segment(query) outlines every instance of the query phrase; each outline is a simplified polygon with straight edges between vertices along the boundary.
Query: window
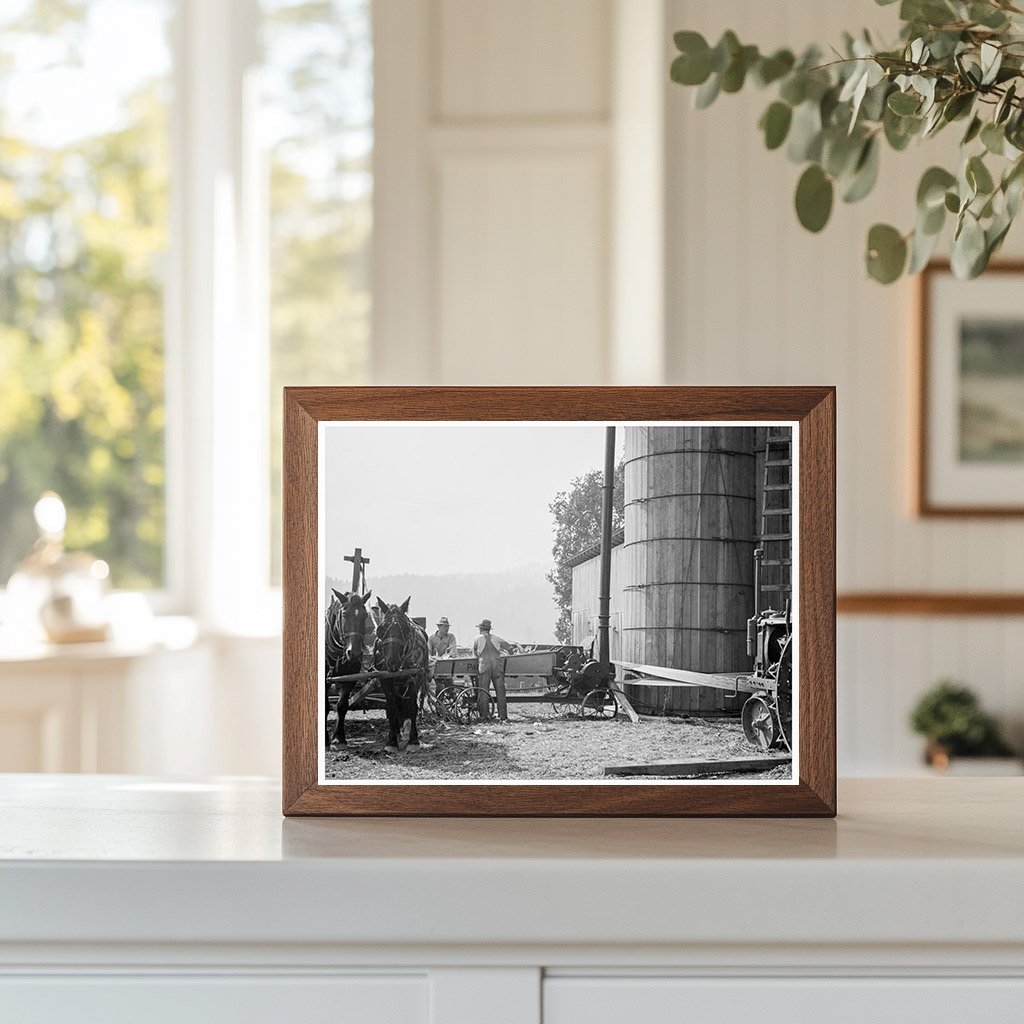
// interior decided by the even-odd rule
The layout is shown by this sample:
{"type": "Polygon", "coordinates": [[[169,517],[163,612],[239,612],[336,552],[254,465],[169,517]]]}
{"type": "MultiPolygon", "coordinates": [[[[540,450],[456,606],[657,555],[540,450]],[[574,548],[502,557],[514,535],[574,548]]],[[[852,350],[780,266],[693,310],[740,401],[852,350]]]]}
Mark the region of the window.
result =
{"type": "Polygon", "coordinates": [[[369,270],[372,204],[372,41],[370,0],[263,0],[262,128],[269,161],[269,344],[271,499],[271,568],[276,583],[280,562],[281,388],[287,384],[361,384],[367,380],[371,303],[369,270]]]}
{"type": "Polygon", "coordinates": [[[0,11],[0,587],[36,538],[31,509],[43,490],[56,489],[68,506],[67,544],[106,559],[115,587],[173,591],[171,604],[217,619],[276,578],[280,557],[280,391],[285,384],[365,382],[369,366],[373,37],[370,0],[82,0],[8,0],[0,11]]]}
{"type": "Polygon", "coordinates": [[[67,545],[91,551],[108,561],[115,586],[154,589],[164,582],[165,530],[163,269],[168,236],[168,123],[171,85],[170,0],[82,0],[73,4],[31,0],[7,0],[0,15],[0,586],[36,538],[31,508],[44,490],[58,490],[69,508],[67,545]]]}

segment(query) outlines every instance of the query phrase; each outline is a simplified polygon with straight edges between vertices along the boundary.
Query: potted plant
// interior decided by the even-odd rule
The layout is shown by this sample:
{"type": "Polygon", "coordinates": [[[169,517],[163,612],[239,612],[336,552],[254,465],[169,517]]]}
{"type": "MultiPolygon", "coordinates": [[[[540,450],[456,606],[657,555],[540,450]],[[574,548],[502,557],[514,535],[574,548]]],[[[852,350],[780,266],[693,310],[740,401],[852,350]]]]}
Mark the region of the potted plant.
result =
{"type": "MultiPolygon", "coordinates": [[[[943,680],[922,696],[910,716],[910,724],[914,731],[926,738],[925,762],[939,771],[949,770],[956,759],[968,758],[981,759],[1002,759],[1013,758],[1013,752],[1003,738],[995,720],[981,709],[977,696],[971,689],[951,680],[943,680]]],[[[978,774],[992,766],[976,764],[967,774],[978,774]]],[[[995,766],[1002,769],[1002,774],[1016,773],[1005,763],[995,766]]]]}
{"type": "MultiPolygon", "coordinates": [[[[795,205],[799,222],[811,232],[821,231],[829,220],[836,195],[849,204],[867,197],[877,182],[882,145],[902,152],[913,140],[927,138],[956,125],[962,133],[958,166],[930,166],[919,182],[913,226],[906,230],[878,223],[868,233],[865,261],[869,275],[884,285],[923,268],[933,256],[946,223],[952,221],[951,269],[962,279],[978,276],[1002,244],[1024,198],[1024,2],[1020,0],[901,0],[897,44],[879,46],[865,30],[858,38],[848,33],[827,53],[814,45],[799,56],[785,48],[766,55],[727,30],[713,47],[698,32],[682,31],[674,35],[679,54],[671,65],[672,80],[696,88],[696,107],[706,108],[722,93],[735,93],[749,83],[775,92],[758,123],[768,150],[784,147],[791,161],[807,165],[796,186],[795,205]]],[[[896,0],[875,0],[883,7],[896,0]]]]}

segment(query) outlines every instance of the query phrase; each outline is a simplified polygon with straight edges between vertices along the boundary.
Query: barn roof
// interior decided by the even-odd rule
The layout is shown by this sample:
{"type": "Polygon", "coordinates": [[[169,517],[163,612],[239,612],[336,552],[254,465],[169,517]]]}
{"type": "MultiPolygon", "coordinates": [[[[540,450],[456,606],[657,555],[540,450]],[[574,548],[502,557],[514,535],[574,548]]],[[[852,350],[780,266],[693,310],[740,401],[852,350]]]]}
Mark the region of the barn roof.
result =
{"type": "MultiPolygon", "coordinates": [[[[601,546],[600,541],[596,541],[567,558],[564,564],[571,568],[581,564],[600,555],[601,546]]],[[[611,540],[613,548],[620,545],[624,542],[624,529],[620,529],[613,532],[611,540]]]]}

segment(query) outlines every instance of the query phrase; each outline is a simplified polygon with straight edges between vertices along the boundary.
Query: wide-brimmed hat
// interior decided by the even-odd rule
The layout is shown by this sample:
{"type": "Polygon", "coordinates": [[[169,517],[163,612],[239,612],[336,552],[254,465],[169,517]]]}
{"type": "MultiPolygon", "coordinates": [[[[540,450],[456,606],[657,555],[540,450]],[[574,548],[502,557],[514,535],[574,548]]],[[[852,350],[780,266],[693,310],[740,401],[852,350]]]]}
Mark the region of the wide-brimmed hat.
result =
{"type": "Polygon", "coordinates": [[[437,622],[438,626],[442,625],[446,625],[446,626],[450,625],[449,619],[443,615],[437,622]]]}
{"type": "Polygon", "coordinates": [[[490,631],[492,627],[491,619],[484,619],[476,626],[483,631],[490,631]]]}

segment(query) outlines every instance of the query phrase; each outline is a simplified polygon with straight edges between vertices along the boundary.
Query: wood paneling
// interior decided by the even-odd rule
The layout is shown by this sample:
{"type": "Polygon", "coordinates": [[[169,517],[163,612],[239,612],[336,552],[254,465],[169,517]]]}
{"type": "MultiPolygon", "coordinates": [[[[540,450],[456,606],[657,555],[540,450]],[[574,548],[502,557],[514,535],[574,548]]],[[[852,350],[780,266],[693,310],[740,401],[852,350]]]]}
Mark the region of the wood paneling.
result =
{"type": "Polygon", "coordinates": [[[611,17],[609,0],[450,0],[437,0],[438,116],[441,120],[547,117],[603,116],[608,112],[610,96],[611,17]]]}
{"type": "Polygon", "coordinates": [[[520,146],[508,151],[488,150],[445,152],[438,159],[438,288],[441,379],[451,384],[594,383],[605,378],[605,348],[594,340],[607,338],[607,277],[602,254],[607,253],[607,157],[603,149],[586,146],[578,151],[520,146]]]}

